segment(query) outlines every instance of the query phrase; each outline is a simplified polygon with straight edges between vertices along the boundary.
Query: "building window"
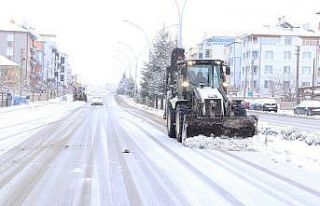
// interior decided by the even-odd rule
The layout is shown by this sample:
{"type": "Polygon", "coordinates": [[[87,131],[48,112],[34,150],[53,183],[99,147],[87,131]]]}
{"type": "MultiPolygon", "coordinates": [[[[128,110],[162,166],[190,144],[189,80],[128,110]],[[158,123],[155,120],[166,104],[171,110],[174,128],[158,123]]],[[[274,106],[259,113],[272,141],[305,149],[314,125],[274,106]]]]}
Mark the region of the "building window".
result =
{"type": "Polygon", "coordinates": [[[280,37],[261,37],[260,40],[261,44],[266,45],[279,45],[280,41],[280,37]]]}
{"type": "Polygon", "coordinates": [[[302,67],[302,74],[305,75],[310,75],[311,73],[311,67],[302,67]]]}
{"type": "Polygon", "coordinates": [[[258,51],[252,51],[252,58],[255,59],[258,57],[258,51]]]}
{"type": "Polygon", "coordinates": [[[303,45],[312,46],[320,45],[319,44],[319,39],[318,38],[306,37],[308,38],[303,38],[303,45]]]}
{"type": "Polygon", "coordinates": [[[13,47],[7,47],[6,51],[6,55],[9,56],[13,56],[13,47]]]}
{"type": "Polygon", "coordinates": [[[199,53],[199,59],[202,59],[203,58],[203,54],[201,53],[199,53]]]}
{"type": "Polygon", "coordinates": [[[292,45],[292,37],[288,36],[287,37],[286,35],[284,44],[287,45],[292,45]]]}
{"type": "Polygon", "coordinates": [[[208,49],[206,49],[205,54],[205,58],[210,58],[210,50],[208,49]]]}
{"type": "Polygon", "coordinates": [[[257,66],[253,66],[252,69],[252,73],[253,75],[257,75],[257,66]]]}
{"type": "Polygon", "coordinates": [[[255,45],[257,42],[257,37],[253,36],[255,37],[252,37],[252,40],[255,45]]]}
{"type": "Polygon", "coordinates": [[[285,51],[284,54],[284,59],[286,60],[290,60],[291,58],[291,51],[285,51]]]}
{"type": "Polygon", "coordinates": [[[12,48],[13,46],[13,42],[12,41],[8,41],[7,43],[7,47],[12,48]]]}
{"type": "Polygon", "coordinates": [[[7,41],[9,42],[13,42],[14,41],[14,37],[13,33],[8,33],[7,36],[7,41]]]}
{"type": "Polygon", "coordinates": [[[9,55],[6,57],[11,60],[13,60],[13,56],[9,55]]]}
{"type": "Polygon", "coordinates": [[[265,59],[273,59],[273,51],[265,51],[265,59]]]}
{"type": "Polygon", "coordinates": [[[257,81],[255,79],[253,82],[253,88],[256,89],[257,89],[257,81]]]}
{"type": "Polygon", "coordinates": [[[268,89],[269,88],[271,87],[271,82],[273,81],[269,80],[265,80],[264,83],[264,88],[268,89]]]}
{"type": "Polygon", "coordinates": [[[310,86],[310,82],[302,82],[302,87],[309,87],[310,86]]]}
{"type": "Polygon", "coordinates": [[[272,66],[268,65],[265,66],[264,74],[272,74],[273,73],[273,69],[272,66]]]}
{"type": "Polygon", "coordinates": [[[311,52],[303,52],[302,55],[302,59],[306,60],[310,60],[311,58],[311,52]]]}
{"type": "Polygon", "coordinates": [[[284,66],[283,70],[283,74],[290,74],[290,68],[291,70],[290,66],[284,66]]]}

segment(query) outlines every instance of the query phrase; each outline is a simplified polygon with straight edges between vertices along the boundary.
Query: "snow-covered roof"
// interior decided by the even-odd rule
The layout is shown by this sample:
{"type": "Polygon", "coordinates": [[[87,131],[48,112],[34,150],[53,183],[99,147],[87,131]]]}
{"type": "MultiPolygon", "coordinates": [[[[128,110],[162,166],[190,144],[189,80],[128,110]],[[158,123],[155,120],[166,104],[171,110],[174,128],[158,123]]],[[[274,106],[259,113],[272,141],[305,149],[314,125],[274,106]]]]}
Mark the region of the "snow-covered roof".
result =
{"type": "Polygon", "coordinates": [[[320,101],[312,100],[305,100],[307,101],[302,101],[299,105],[299,107],[320,107],[320,101]]]}
{"type": "Polygon", "coordinates": [[[28,33],[28,30],[21,27],[17,25],[10,22],[6,23],[0,23],[0,31],[16,32],[23,32],[28,33]]]}
{"type": "Polygon", "coordinates": [[[19,65],[9,59],[8,59],[5,57],[1,55],[0,56],[0,66],[19,66],[19,65]]]}
{"type": "Polygon", "coordinates": [[[257,29],[249,31],[242,36],[246,36],[256,35],[267,36],[294,36],[313,37],[319,37],[320,39],[320,33],[309,30],[307,30],[303,28],[296,28],[296,27],[291,29],[289,28],[283,28],[279,26],[274,27],[268,26],[264,26],[259,29],[257,29]]]}

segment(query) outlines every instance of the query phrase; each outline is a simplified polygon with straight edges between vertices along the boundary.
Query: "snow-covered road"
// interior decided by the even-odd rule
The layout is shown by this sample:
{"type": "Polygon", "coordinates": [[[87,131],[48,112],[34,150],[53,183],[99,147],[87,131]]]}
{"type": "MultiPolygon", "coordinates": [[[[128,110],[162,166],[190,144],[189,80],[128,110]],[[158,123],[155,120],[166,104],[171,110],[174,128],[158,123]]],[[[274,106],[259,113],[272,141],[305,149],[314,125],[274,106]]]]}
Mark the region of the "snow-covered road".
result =
{"type": "Polygon", "coordinates": [[[0,205],[167,205],[312,205],[319,205],[320,199],[320,173],[301,167],[297,167],[289,162],[276,162],[263,152],[212,150],[205,150],[186,147],[167,137],[164,122],[159,116],[151,114],[129,104],[122,99],[109,95],[104,99],[106,104],[102,107],[71,103],[64,105],[50,105],[36,108],[31,111],[16,111],[16,118],[10,118],[9,114],[0,114],[1,119],[0,128],[0,205]],[[2,122],[7,118],[8,123],[2,122]]]}

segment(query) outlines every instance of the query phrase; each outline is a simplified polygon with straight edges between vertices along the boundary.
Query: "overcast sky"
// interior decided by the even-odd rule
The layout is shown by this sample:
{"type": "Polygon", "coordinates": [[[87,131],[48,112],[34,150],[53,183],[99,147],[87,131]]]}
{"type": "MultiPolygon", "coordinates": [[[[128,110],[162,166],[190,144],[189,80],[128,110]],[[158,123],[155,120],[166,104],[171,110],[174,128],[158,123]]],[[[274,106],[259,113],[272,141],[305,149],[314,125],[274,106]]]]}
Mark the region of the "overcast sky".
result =
{"type": "MultiPolygon", "coordinates": [[[[92,0],[88,1],[80,0],[0,0],[1,9],[0,16],[1,22],[11,19],[24,20],[33,25],[39,30],[57,34],[59,38],[59,47],[70,55],[70,59],[74,72],[81,74],[83,80],[90,83],[116,82],[121,75],[123,67],[127,66],[128,62],[132,62],[132,55],[123,45],[115,43],[120,40],[131,47],[138,53],[146,50],[146,39],[141,31],[135,27],[122,21],[127,19],[143,28],[149,40],[153,39],[155,34],[161,27],[176,24],[178,19],[175,0],[92,0]]],[[[286,16],[288,21],[296,23],[304,23],[309,22],[315,25],[315,22],[320,21],[320,17],[314,14],[320,10],[320,0],[314,0],[240,0],[188,0],[184,13],[183,44],[187,48],[197,43],[205,37],[216,34],[239,34],[244,31],[259,27],[264,24],[275,24],[280,16],[286,16]]],[[[170,27],[170,31],[177,32],[175,27],[170,27]]],[[[181,5],[185,0],[177,0],[181,5]]],[[[139,59],[143,60],[144,56],[139,59]]]]}

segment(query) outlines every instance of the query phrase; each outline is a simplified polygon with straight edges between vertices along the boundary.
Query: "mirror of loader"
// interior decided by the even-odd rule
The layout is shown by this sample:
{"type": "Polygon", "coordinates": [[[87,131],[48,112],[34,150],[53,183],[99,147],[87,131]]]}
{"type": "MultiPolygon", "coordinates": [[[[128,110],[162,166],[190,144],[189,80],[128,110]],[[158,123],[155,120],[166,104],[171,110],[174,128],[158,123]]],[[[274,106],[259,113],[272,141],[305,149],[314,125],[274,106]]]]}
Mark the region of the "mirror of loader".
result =
{"type": "Polygon", "coordinates": [[[225,71],[226,75],[230,75],[231,71],[230,70],[230,66],[226,66],[225,69],[225,71]]]}

